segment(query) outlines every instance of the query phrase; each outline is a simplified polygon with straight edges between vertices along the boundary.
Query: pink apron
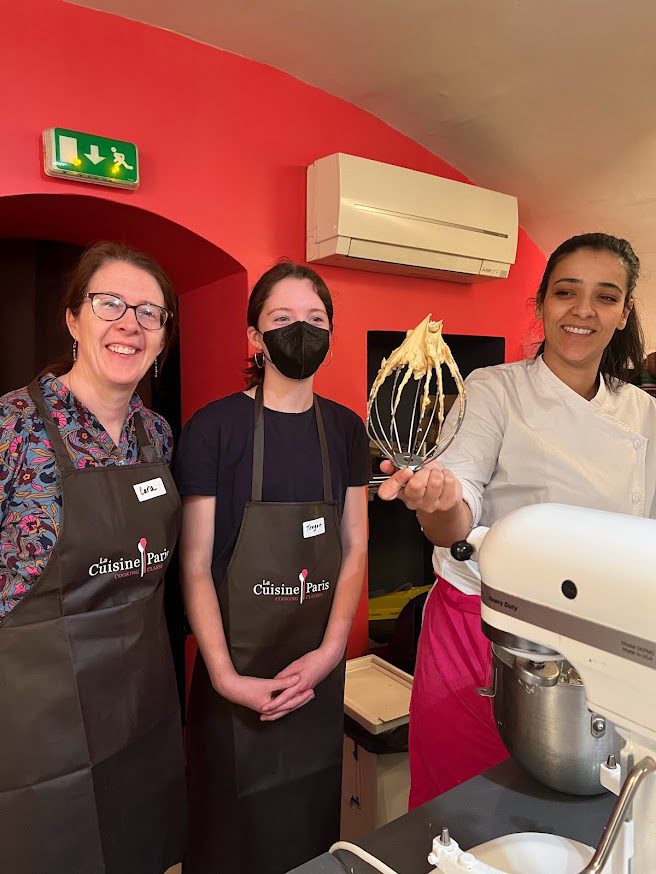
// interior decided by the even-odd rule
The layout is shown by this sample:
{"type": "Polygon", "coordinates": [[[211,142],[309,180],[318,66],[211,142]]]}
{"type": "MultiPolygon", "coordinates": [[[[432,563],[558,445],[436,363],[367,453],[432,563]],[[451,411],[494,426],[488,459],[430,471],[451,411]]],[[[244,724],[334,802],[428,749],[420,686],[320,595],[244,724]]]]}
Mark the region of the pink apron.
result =
{"type": "Polygon", "coordinates": [[[491,661],[490,644],[481,631],[480,597],[473,595],[466,595],[438,576],[427,602],[418,648],[410,712],[409,753],[411,776],[410,809],[428,801],[506,759],[508,754],[497,732],[490,699],[477,695],[475,688],[488,685],[491,678],[491,661]]]}

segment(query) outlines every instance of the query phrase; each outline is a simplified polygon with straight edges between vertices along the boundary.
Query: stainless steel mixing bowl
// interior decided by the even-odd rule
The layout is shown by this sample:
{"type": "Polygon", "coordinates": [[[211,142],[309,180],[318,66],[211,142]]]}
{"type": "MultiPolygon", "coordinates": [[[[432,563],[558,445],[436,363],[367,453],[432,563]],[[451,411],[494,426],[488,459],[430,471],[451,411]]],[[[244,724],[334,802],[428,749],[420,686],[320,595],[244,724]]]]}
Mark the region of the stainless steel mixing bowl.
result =
{"type": "Polygon", "coordinates": [[[494,643],[493,648],[494,670],[494,688],[478,692],[494,699],[494,714],[499,732],[511,756],[541,783],[555,790],[576,795],[596,795],[605,791],[599,780],[599,766],[612,754],[618,755],[624,742],[612,724],[600,715],[592,713],[586,707],[584,686],[574,668],[566,661],[536,663],[517,657],[494,643]]]}

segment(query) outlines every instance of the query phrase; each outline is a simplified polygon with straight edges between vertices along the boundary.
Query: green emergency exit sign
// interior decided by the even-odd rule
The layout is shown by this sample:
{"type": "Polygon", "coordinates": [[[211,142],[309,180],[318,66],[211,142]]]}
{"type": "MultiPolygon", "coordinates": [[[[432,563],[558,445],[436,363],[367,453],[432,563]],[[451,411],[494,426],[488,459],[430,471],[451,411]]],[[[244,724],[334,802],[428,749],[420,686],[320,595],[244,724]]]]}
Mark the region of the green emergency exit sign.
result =
{"type": "Polygon", "coordinates": [[[92,182],[114,187],[137,188],[139,184],[138,153],[134,143],[94,135],[62,128],[51,128],[43,132],[44,158],[44,170],[50,176],[73,178],[86,182],[92,182]]]}

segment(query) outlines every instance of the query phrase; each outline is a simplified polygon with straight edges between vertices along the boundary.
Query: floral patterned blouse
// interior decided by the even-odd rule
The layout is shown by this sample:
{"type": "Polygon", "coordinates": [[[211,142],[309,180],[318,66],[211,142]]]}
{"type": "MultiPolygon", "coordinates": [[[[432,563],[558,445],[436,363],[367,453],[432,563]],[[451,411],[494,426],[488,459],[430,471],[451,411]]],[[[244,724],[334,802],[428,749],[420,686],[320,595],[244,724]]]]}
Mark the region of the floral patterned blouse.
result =
{"type": "MultiPolygon", "coordinates": [[[[26,387],[0,396],[0,621],[30,589],[44,569],[59,534],[62,503],[58,468],[42,422],[26,387]]],[[[95,416],[75,398],[60,380],[49,374],[39,380],[46,402],[61,433],[73,464],[78,467],[134,464],[138,459],[138,445],[133,421],[136,413],[141,415],[149,438],[161,456],[170,462],[172,439],[170,427],[164,419],[146,408],[136,393],[131,399],[119,442],[117,446],[95,416]]]]}

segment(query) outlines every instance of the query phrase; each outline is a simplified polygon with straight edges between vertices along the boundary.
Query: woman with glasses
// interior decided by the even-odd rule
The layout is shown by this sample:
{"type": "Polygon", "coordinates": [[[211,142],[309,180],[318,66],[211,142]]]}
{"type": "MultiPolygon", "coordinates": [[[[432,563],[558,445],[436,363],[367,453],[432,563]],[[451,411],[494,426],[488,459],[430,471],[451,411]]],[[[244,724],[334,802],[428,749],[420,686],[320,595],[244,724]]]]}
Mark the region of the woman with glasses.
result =
{"type": "Polygon", "coordinates": [[[70,359],[47,370],[28,386],[0,397],[0,700],[0,813],[3,869],[14,874],[89,872],[112,874],[161,874],[183,858],[185,790],[177,691],[162,605],[163,577],[179,530],[179,498],[168,469],[172,438],[167,422],[144,406],[134,391],[142,376],[166,356],[176,332],[176,298],[166,273],[147,256],[124,245],[101,243],[86,249],[71,279],[66,299],[66,324],[73,340],[70,359]]]}

